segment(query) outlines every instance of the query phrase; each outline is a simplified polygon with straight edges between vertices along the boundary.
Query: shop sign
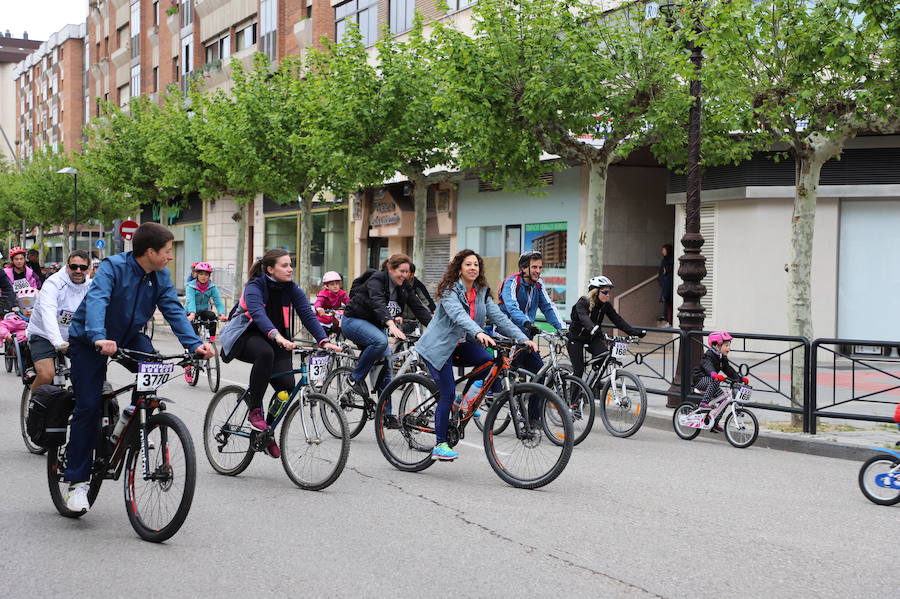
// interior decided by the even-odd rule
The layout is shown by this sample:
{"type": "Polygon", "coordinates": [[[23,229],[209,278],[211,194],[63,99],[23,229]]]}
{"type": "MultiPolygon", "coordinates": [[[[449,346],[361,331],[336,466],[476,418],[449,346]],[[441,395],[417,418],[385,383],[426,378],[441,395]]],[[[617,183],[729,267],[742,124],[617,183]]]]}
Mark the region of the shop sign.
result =
{"type": "Polygon", "coordinates": [[[393,200],[385,199],[374,201],[372,212],[369,223],[371,227],[396,225],[400,223],[401,219],[400,210],[396,203],[393,200]]]}

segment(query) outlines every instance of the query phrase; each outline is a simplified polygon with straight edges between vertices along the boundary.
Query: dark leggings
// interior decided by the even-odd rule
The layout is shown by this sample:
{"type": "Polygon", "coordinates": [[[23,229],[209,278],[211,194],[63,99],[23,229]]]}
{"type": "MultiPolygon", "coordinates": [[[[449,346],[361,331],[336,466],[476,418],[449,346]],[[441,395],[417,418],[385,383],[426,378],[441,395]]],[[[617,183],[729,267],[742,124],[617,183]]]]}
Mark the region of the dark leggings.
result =
{"type": "MultiPolygon", "coordinates": [[[[479,366],[493,359],[480,344],[468,342],[458,344],[450,359],[439,369],[426,360],[424,362],[439,389],[439,400],[435,412],[435,432],[437,444],[445,442],[449,424],[451,410],[456,394],[456,387],[453,366],[479,366]]],[[[491,370],[486,368],[478,377],[482,379],[488,375],[491,370]]]]}
{"type": "Polygon", "coordinates": [[[198,325],[195,324],[196,320],[212,321],[207,326],[211,336],[216,336],[217,317],[215,313],[209,310],[205,310],[203,311],[199,311],[195,313],[195,322],[191,322],[195,332],[198,332],[198,325]]]}
{"type": "Polygon", "coordinates": [[[694,386],[699,390],[705,392],[701,403],[709,404],[721,394],[721,386],[717,380],[707,376],[699,380],[694,386]]]}
{"type": "MultiPolygon", "coordinates": [[[[239,360],[253,365],[251,371],[249,382],[249,395],[246,400],[250,409],[262,408],[263,399],[272,374],[292,370],[292,353],[276,346],[257,331],[253,331],[243,340],[243,347],[234,357],[239,360]]],[[[276,391],[292,389],[295,383],[294,375],[284,375],[270,381],[272,386],[276,391]]]]}
{"type": "Polygon", "coordinates": [[[573,369],[573,374],[578,377],[582,377],[584,372],[585,365],[584,346],[586,345],[589,352],[594,356],[599,355],[607,351],[607,347],[603,338],[599,336],[594,336],[587,344],[569,339],[566,346],[567,350],[573,369]]]}

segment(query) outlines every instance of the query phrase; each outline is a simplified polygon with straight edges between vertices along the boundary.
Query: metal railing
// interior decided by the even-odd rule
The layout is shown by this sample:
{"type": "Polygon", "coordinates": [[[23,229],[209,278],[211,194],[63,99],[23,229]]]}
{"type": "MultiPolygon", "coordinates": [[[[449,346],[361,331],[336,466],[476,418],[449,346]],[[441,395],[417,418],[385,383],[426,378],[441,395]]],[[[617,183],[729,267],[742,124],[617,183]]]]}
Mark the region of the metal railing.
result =
{"type": "Polygon", "coordinates": [[[654,274],[654,275],[643,281],[622,292],[617,294],[613,301],[613,306],[616,312],[620,312],[620,305],[622,300],[628,296],[653,283],[659,280],[659,274],[654,274]]]}
{"type": "MultiPolygon", "coordinates": [[[[662,342],[655,342],[644,339],[628,345],[629,360],[622,366],[641,378],[648,393],[685,399],[685,394],[680,390],[675,390],[677,383],[675,377],[677,370],[679,351],[683,337],[683,332],[679,329],[651,327],[634,327],[646,330],[650,333],[660,333],[674,336],[669,340],[662,342]]],[[[603,323],[602,328],[610,331],[616,328],[612,323],[603,323]]]]}

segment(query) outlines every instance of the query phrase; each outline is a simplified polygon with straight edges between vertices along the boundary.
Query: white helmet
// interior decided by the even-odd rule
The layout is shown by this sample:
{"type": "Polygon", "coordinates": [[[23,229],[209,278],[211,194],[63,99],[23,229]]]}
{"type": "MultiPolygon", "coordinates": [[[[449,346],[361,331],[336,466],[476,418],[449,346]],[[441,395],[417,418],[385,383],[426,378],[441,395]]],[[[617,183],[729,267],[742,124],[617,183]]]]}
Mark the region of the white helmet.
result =
{"type": "Polygon", "coordinates": [[[614,285],[611,280],[607,277],[603,276],[598,276],[590,279],[588,289],[589,291],[595,288],[608,287],[612,288],[614,285]]]}

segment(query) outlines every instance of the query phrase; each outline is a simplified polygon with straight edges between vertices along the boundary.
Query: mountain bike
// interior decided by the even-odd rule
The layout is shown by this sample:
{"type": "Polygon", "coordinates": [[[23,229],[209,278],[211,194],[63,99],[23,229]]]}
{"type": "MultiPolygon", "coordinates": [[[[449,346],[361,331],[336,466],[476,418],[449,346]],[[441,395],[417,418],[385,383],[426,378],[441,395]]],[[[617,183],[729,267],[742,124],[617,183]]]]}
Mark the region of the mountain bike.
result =
{"type": "MultiPolygon", "coordinates": [[[[334,483],[343,471],[349,453],[350,437],[344,412],[332,398],[313,391],[314,382],[308,378],[308,362],[330,352],[314,348],[294,348],[293,353],[301,357],[301,366],[291,371],[273,374],[273,379],[283,376],[299,374],[299,379],[284,401],[278,398],[279,391],[272,395],[267,416],[269,430],[261,432],[252,429],[248,421],[249,407],[245,400],[248,391],[243,387],[232,384],[223,388],[211,398],[204,420],[204,445],[207,457],[214,470],[223,475],[236,476],[246,470],[256,453],[264,451],[275,437],[275,431],[282,422],[280,444],[282,464],[289,478],[299,487],[308,490],[321,490],[334,483]]],[[[304,340],[294,340],[301,343],[316,343],[304,340]]]]}
{"type": "Polygon", "coordinates": [[[861,466],[858,477],[858,482],[860,489],[866,498],[879,505],[892,505],[900,503],[900,452],[882,447],[869,447],[880,453],[870,458],[861,466]]]}
{"type": "Polygon", "coordinates": [[[627,357],[628,344],[640,338],[632,336],[622,337],[614,337],[604,334],[604,338],[610,343],[610,349],[586,361],[584,372],[584,382],[600,402],[599,408],[601,419],[608,432],[614,436],[624,438],[634,435],[641,427],[646,416],[647,402],[647,392],[640,378],[624,369],[623,364],[627,357]]]}
{"type": "Polygon", "coordinates": [[[203,372],[206,372],[208,384],[212,392],[218,391],[220,384],[220,377],[221,367],[218,347],[216,345],[209,332],[210,325],[218,322],[213,320],[198,320],[193,321],[197,328],[198,335],[202,342],[210,344],[214,350],[214,354],[212,358],[197,358],[192,366],[185,368],[184,377],[189,386],[196,386],[203,372]]]}
{"type": "Polygon", "coordinates": [[[732,381],[730,391],[723,389],[721,394],[714,400],[710,407],[702,407],[691,401],[681,403],[676,409],[673,415],[673,426],[677,435],[682,439],[691,440],[698,436],[701,430],[723,431],[728,442],[736,448],[746,448],[752,445],[758,437],[759,428],[757,417],[742,404],[749,403],[753,387],[742,383],[732,381]],[[724,427],[718,425],[724,415],[724,427]]]}
{"type": "MultiPolygon", "coordinates": [[[[162,542],[172,537],[182,526],[191,507],[196,481],[196,461],[193,443],[188,428],[180,419],[167,411],[167,402],[172,401],[157,395],[158,389],[171,379],[176,366],[182,367],[191,363],[193,357],[187,352],[169,355],[120,349],[111,360],[136,366],[135,381],[119,389],[103,393],[98,442],[94,453],[88,497],[92,506],[105,479],[118,480],[124,471],[124,498],[129,521],[136,532],[142,539],[153,542],[162,542]],[[111,435],[120,416],[116,396],[130,393],[134,408],[118,438],[114,440],[111,435]]],[[[63,478],[66,467],[66,445],[49,449],[47,456],[47,474],[52,501],[59,513],[65,517],[78,518],[83,513],[68,511],[65,498],[68,482],[63,478]]]]}
{"type": "MultiPolygon", "coordinates": [[[[510,339],[500,338],[495,349],[495,357],[457,380],[457,386],[467,378],[473,381],[484,377],[484,384],[472,403],[464,409],[452,408],[446,443],[453,447],[465,438],[466,427],[480,407],[493,383],[499,380],[504,388],[493,400],[484,420],[483,440],[486,456],[495,473],[508,484],[516,487],[533,489],[549,484],[563,472],[570,458],[574,445],[573,427],[569,407],[550,389],[538,383],[517,381],[519,374],[510,368],[512,359],[526,347],[510,339]],[[538,421],[532,422],[528,416],[529,401],[542,401],[538,421]],[[560,416],[557,423],[547,421],[548,409],[556,411],[560,416]],[[508,421],[501,431],[495,425],[499,422],[508,421]]],[[[422,374],[406,374],[392,380],[379,397],[375,416],[376,438],[379,447],[388,462],[400,470],[411,472],[424,470],[432,465],[431,452],[435,443],[434,417],[439,397],[437,385],[431,378],[422,374]],[[385,415],[392,414],[393,407],[397,408],[399,425],[385,426],[385,415]]]]}
{"type": "Polygon", "coordinates": [[[362,397],[350,387],[349,380],[353,371],[353,366],[342,366],[332,369],[322,383],[321,392],[336,402],[344,412],[348,423],[351,438],[356,437],[363,429],[367,421],[375,418],[376,400],[374,389],[383,369],[389,367],[393,369],[393,376],[398,376],[411,372],[424,371],[424,367],[419,362],[418,356],[413,347],[419,337],[414,335],[407,335],[405,340],[396,339],[395,351],[391,356],[377,360],[373,365],[369,374],[368,396],[362,397]]]}

